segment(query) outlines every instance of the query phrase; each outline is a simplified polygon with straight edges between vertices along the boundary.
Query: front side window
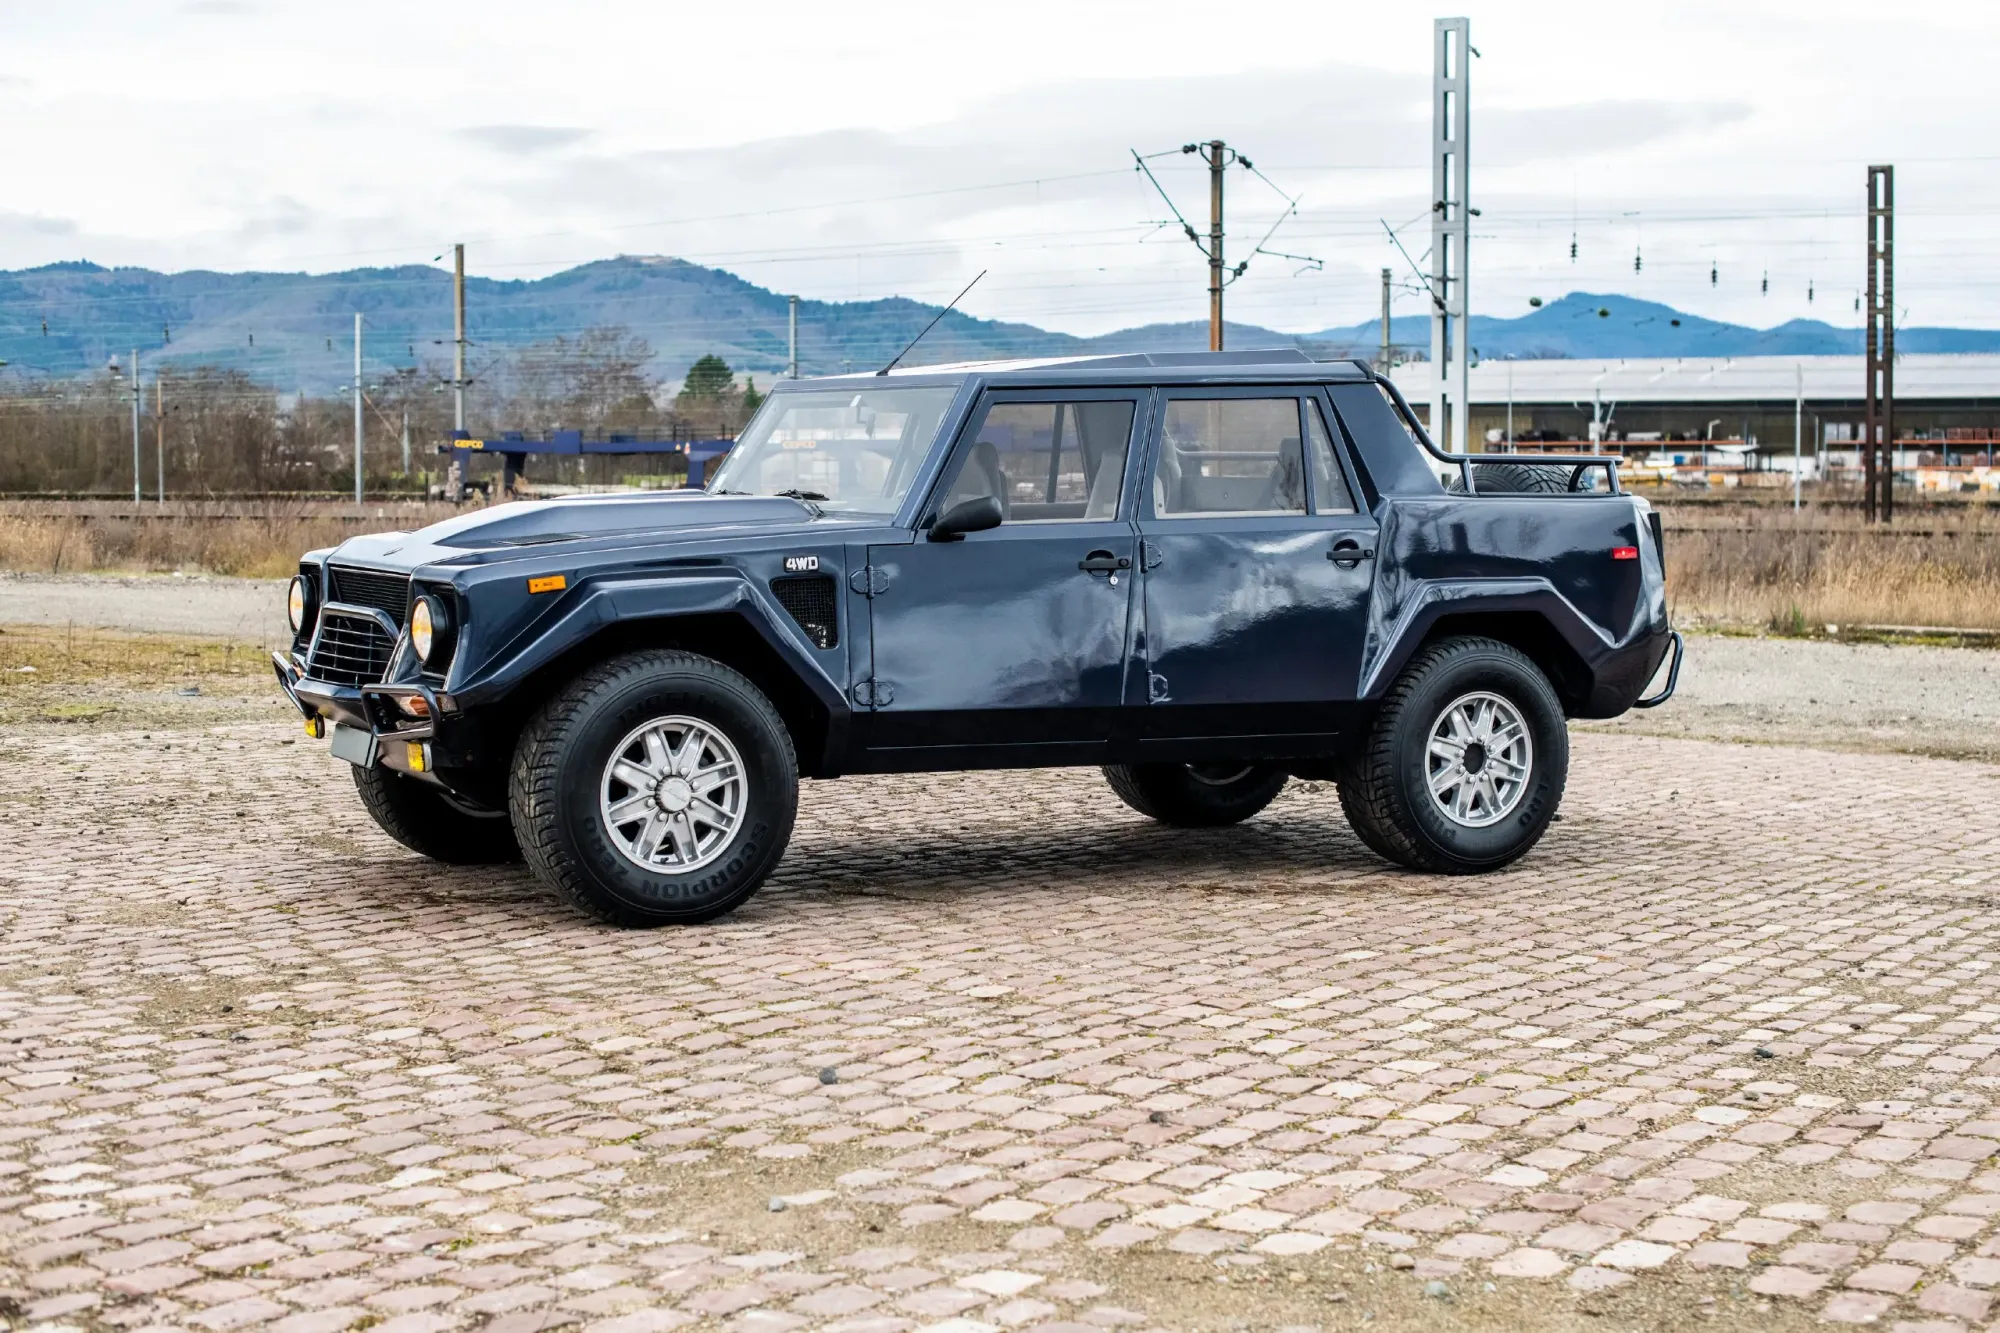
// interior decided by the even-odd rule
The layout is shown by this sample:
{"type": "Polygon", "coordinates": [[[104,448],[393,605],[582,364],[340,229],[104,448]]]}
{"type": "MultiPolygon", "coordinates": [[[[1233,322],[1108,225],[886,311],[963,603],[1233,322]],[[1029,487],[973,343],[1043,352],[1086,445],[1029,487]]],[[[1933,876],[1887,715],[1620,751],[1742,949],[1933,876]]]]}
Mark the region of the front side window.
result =
{"type": "Polygon", "coordinates": [[[1261,398],[1171,399],[1167,405],[1154,480],[1154,509],[1159,517],[1235,515],[1304,515],[1306,503],[1299,401],[1296,397],[1261,398]]]}
{"type": "Polygon", "coordinates": [[[713,479],[708,493],[770,496],[792,494],[819,504],[831,512],[883,515],[895,514],[934,442],[957,391],[954,386],[799,391],[773,393],[737,441],[713,479]]]}
{"type": "Polygon", "coordinates": [[[1109,401],[1003,401],[990,403],[969,435],[973,443],[962,459],[939,512],[971,499],[992,496],[1000,501],[1003,515],[1009,522],[1115,520],[1135,413],[1132,400],[1109,401]]]}

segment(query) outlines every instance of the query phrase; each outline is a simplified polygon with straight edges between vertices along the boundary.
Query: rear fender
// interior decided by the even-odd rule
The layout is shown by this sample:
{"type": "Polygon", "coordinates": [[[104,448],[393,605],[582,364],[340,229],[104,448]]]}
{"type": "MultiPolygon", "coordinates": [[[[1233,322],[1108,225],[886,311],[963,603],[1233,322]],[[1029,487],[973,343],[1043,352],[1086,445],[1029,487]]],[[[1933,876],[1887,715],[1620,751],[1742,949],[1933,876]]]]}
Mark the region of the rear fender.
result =
{"type": "MultiPolygon", "coordinates": [[[[1540,620],[1574,655],[1586,672],[1592,672],[1618,646],[1609,634],[1580,613],[1546,578],[1424,581],[1407,588],[1394,622],[1373,624],[1363,654],[1360,698],[1379,699],[1441,620],[1465,616],[1507,616],[1540,620]]],[[[1589,691],[1590,681],[1551,681],[1566,695],[1589,691]]]]}

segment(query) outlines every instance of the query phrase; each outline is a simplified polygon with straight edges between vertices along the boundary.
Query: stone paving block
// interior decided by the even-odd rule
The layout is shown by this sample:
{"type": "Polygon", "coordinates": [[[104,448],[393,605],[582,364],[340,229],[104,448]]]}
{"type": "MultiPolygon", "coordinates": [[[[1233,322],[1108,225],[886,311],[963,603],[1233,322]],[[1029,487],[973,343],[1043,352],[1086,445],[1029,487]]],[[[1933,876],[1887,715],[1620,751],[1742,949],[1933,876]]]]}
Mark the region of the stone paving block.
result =
{"type": "Polygon", "coordinates": [[[410,857],[372,828],[323,754],[251,720],[203,732],[201,746],[100,730],[0,730],[19,811],[0,941],[0,1192],[0,1251],[37,1319],[89,1322],[115,1297],[192,1328],[379,1329],[676,1328],[701,1319],[738,1333],[889,1333],[940,1322],[975,1329],[1175,1325],[1174,1307],[1118,1283],[1132,1249],[1207,1281],[1235,1266],[1402,1264],[1403,1281],[1565,1281],[1577,1292],[1670,1283],[1678,1261],[1836,1321],[1984,1320],[2000,1275],[1999,1118],[1988,1081],[2000,1075],[2000,923],[1989,921],[1988,769],[1933,761],[1771,751],[1578,733],[1567,818],[1519,867],[1461,884],[1446,905],[1430,883],[1386,870],[1343,832],[1326,789],[1298,785],[1241,829],[1170,838],[1122,809],[1090,771],[872,778],[811,784],[785,865],[742,912],[697,932],[613,933],[567,913],[515,868],[451,869],[410,857]],[[689,1188],[737,1199],[771,1236],[822,1212],[854,1228],[847,1255],[689,1231],[673,1200],[689,1188]],[[227,812],[266,808],[273,789],[317,821],[313,856],[284,839],[246,839],[227,812]],[[1859,814],[1800,826],[1787,785],[1807,762],[1818,801],[1859,814]],[[1816,1064],[1866,1075],[1866,1099],[1799,1076],[1816,1064]],[[131,790],[224,818],[159,818],[129,805],[131,790]],[[107,743],[125,757],[115,776],[92,764],[107,743]],[[1655,890],[1629,891],[1635,855],[1655,890]]]}

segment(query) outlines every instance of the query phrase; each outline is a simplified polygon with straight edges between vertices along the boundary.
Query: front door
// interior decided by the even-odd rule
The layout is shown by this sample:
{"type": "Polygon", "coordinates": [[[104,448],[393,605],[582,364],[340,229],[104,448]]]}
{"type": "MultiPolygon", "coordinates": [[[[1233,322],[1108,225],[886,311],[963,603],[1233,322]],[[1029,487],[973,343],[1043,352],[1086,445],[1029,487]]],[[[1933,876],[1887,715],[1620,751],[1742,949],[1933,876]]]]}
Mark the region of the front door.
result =
{"type": "Polygon", "coordinates": [[[1139,517],[1143,546],[1144,623],[1143,652],[1148,678],[1145,742],[1190,738],[1242,739],[1244,754],[1313,753],[1343,724],[1355,698],[1375,564],[1376,522],[1356,508],[1354,479],[1318,392],[1290,389],[1170,391],[1164,398],[1151,444],[1152,469],[1139,517]]]}
{"type": "Polygon", "coordinates": [[[869,604],[873,650],[861,696],[869,705],[858,717],[866,767],[881,769],[1089,762],[1102,758],[1125,699],[1138,538],[1131,518],[1127,468],[1144,394],[1113,392],[993,392],[973,411],[919,528],[956,504],[986,495],[999,500],[1004,517],[1000,527],[933,542],[920,529],[913,543],[868,548],[876,591],[869,604]]]}

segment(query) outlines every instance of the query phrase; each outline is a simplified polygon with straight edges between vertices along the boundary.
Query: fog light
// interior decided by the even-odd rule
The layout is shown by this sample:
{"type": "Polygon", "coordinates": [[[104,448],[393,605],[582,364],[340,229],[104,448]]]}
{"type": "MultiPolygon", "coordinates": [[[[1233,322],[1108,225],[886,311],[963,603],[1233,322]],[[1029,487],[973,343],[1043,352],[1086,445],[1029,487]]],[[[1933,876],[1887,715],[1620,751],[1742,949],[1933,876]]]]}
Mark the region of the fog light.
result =
{"type": "Polygon", "coordinates": [[[323,739],[326,733],[325,723],[322,718],[315,716],[304,719],[304,732],[311,739],[323,739]]]}
{"type": "Polygon", "coordinates": [[[429,745],[419,742],[406,742],[406,757],[409,770],[414,773],[423,773],[431,770],[429,745]]]}

